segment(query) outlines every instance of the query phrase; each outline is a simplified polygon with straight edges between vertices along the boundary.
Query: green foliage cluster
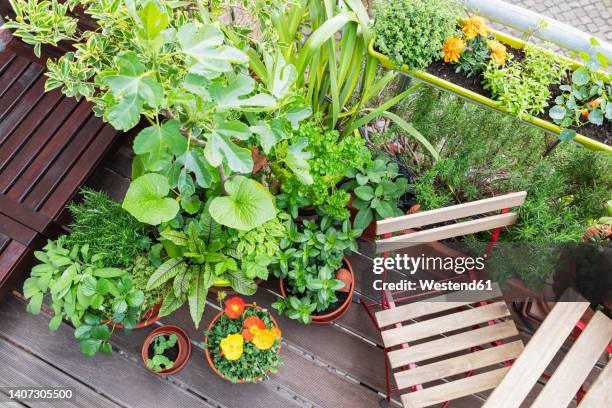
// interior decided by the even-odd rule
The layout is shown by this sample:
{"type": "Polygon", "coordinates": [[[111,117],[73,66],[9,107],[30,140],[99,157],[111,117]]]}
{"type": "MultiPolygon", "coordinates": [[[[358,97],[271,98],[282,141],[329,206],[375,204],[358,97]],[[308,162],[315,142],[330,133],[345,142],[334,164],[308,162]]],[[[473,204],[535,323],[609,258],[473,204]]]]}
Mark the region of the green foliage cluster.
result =
{"type": "Polygon", "coordinates": [[[281,250],[273,261],[272,266],[275,276],[281,277],[288,296],[275,302],[273,306],[281,314],[285,314],[290,318],[310,323],[312,313],[324,311],[337,300],[336,291],[344,286],[343,282],[336,278],[336,271],[342,267],[344,256],[349,252],[357,249],[356,238],[360,236],[362,231],[352,229],[348,219],[341,223],[335,222],[330,217],[322,217],[320,221],[306,221],[300,226],[291,220],[288,221],[287,234],[281,241],[281,250]]]}
{"type": "Polygon", "coordinates": [[[121,269],[103,266],[104,255],[92,253],[86,243],[83,247],[75,246],[68,250],[63,236],[56,241],[49,241],[42,251],[36,251],[35,256],[41,263],[33,267],[30,277],[25,281],[23,290],[25,298],[29,300],[27,311],[36,315],[40,312],[45,294],[50,294],[50,305],[55,315],[48,325],[51,330],[58,330],[63,318],[69,320],[75,328],[74,336],[79,340],[81,352],[92,357],[99,351],[105,354],[112,354],[112,347],[108,341],[112,334],[106,321],[123,324],[127,328],[132,328],[138,322],[144,300],[143,292],[134,288],[128,273],[121,269]]]}
{"type": "MultiPolygon", "coordinates": [[[[352,135],[342,138],[336,130],[324,130],[314,120],[303,123],[293,134],[290,140],[297,144],[302,140],[308,140],[306,150],[311,156],[309,160],[312,184],[306,185],[298,178],[290,175],[284,179],[281,185],[282,194],[278,196],[278,207],[285,209],[295,218],[298,214],[299,208],[304,207],[315,206],[336,220],[347,220],[350,214],[346,207],[351,195],[345,190],[336,186],[356,168],[361,168],[371,161],[371,153],[360,136],[352,135]]],[[[283,169],[272,164],[272,169],[282,178],[283,169]]]]}
{"type": "Polygon", "coordinates": [[[71,233],[65,238],[67,247],[89,245],[90,250],[97,254],[104,255],[104,261],[107,266],[127,268],[133,265],[136,258],[144,253],[150,245],[149,233],[150,229],[121,208],[120,204],[112,200],[104,193],[85,188],[80,191],[83,198],[83,202],[72,202],[68,207],[72,215],[71,233]]]}
{"type": "Polygon", "coordinates": [[[375,8],[376,20],[374,25],[376,33],[376,48],[381,52],[391,58],[398,67],[405,64],[411,69],[423,69],[442,56],[441,50],[446,38],[454,32],[457,20],[462,10],[460,2],[453,0],[400,0],[392,1],[378,0],[375,8]]]}
{"type": "Polygon", "coordinates": [[[516,58],[511,59],[502,67],[491,61],[484,73],[484,87],[489,90],[494,98],[502,103],[507,110],[520,118],[529,115],[534,115],[544,112],[549,103],[551,94],[550,87],[562,82],[570,65],[558,55],[536,45],[529,45],[524,48],[525,56],[521,62],[516,58]]]}
{"type": "Polygon", "coordinates": [[[566,128],[573,127],[579,127],[587,123],[601,126],[606,121],[612,121],[612,74],[605,72],[597,72],[602,68],[608,68],[608,60],[604,57],[597,59],[583,53],[582,55],[585,65],[572,72],[570,84],[566,83],[559,86],[562,93],[555,100],[555,106],[551,107],[548,113],[554,122],[565,128],[561,134],[561,139],[571,139],[576,135],[575,131],[566,128]]]}
{"type": "Polygon", "coordinates": [[[178,338],[175,333],[171,335],[167,336],[159,335],[154,338],[152,343],[154,354],[151,359],[150,357],[146,363],[148,368],[158,373],[162,371],[172,369],[174,365],[174,361],[171,361],[165,354],[166,351],[171,349],[176,346],[178,338]]]}
{"type": "Polygon", "coordinates": [[[266,350],[260,350],[251,342],[245,341],[243,345],[244,350],[240,358],[232,361],[222,357],[220,345],[222,339],[231,334],[242,333],[244,320],[249,317],[258,317],[263,321],[268,329],[273,328],[274,324],[269,313],[265,310],[256,307],[248,306],[239,318],[231,319],[224,313],[217,320],[211,331],[207,332],[208,340],[206,347],[217,370],[226,378],[235,383],[239,381],[255,382],[271,373],[276,373],[278,368],[282,364],[279,353],[280,341],[276,341],[272,347],[266,350]]]}
{"type": "Polygon", "coordinates": [[[151,276],[157,268],[152,263],[148,256],[144,255],[139,255],[134,260],[132,266],[126,269],[132,281],[134,287],[144,293],[144,299],[142,307],[144,311],[148,310],[152,308],[163,301],[164,292],[166,288],[162,286],[151,290],[147,290],[147,284],[151,276]]]}
{"type": "Polygon", "coordinates": [[[356,229],[365,230],[372,221],[402,215],[402,211],[398,206],[401,197],[408,191],[408,179],[399,176],[399,167],[397,163],[393,162],[385,155],[381,155],[374,160],[368,162],[364,167],[351,169],[347,176],[352,180],[344,184],[341,188],[354,192],[355,197],[351,205],[358,210],[353,224],[356,229]]]}
{"type": "Polygon", "coordinates": [[[479,35],[474,38],[467,41],[466,46],[458,62],[454,64],[456,72],[463,72],[469,78],[477,75],[483,72],[486,68],[490,60],[490,50],[487,43],[488,37],[479,35]]]}

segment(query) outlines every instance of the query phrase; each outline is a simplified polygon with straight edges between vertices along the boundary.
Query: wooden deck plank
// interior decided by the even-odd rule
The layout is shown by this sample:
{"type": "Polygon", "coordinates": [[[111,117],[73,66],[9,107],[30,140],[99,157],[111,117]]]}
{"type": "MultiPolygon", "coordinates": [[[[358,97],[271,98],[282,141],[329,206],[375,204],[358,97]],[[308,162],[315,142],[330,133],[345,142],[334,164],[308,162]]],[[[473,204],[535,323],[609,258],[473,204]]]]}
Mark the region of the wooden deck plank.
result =
{"type": "Polygon", "coordinates": [[[580,335],[552,376],[547,382],[544,388],[535,401],[531,408],[546,408],[552,406],[556,407],[567,406],[591,371],[604,350],[612,338],[612,321],[599,310],[592,318],[585,329],[580,335]]]}
{"type": "Polygon", "coordinates": [[[481,392],[494,388],[502,380],[509,370],[509,366],[491,371],[432,387],[419,391],[409,393],[401,396],[402,402],[406,408],[417,408],[426,407],[446,401],[481,392]]]}
{"type": "Polygon", "coordinates": [[[588,302],[558,302],[529,342],[523,352],[515,361],[510,372],[493,392],[483,407],[492,408],[518,408],[558,351],[561,346],[589,305],[588,302]]]}
{"type": "Polygon", "coordinates": [[[409,363],[416,363],[456,352],[489,343],[497,340],[516,336],[519,334],[514,322],[509,320],[504,322],[498,323],[492,326],[488,326],[435,340],[426,343],[414,345],[388,353],[389,360],[392,368],[396,368],[409,363]]]}
{"type": "MultiPolygon", "coordinates": [[[[22,72],[21,72],[8,89],[4,92],[0,98],[0,120],[3,120],[9,111],[17,104],[18,104],[22,96],[37,80],[40,81],[42,76],[43,68],[37,64],[31,64],[22,72]]],[[[8,76],[8,73],[3,74],[8,76]]]]}
{"type": "Polygon", "coordinates": [[[403,389],[418,384],[424,384],[431,381],[438,380],[455,375],[482,368],[506,361],[515,359],[523,349],[523,345],[520,340],[495,347],[488,348],[429,364],[401,371],[395,373],[396,382],[399,389],[403,389]]]}
{"type": "Polygon", "coordinates": [[[108,398],[123,406],[180,407],[210,406],[204,401],[161,377],[153,375],[145,375],[147,371],[142,365],[115,353],[111,356],[101,355],[89,358],[80,353],[73,335],[73,329],[63,322],[57,332],[49,332],[48,327],[49,317],[42,313],[37,316],[26,313],[24,303],[12,296],[8,296],[0,307],[0,334],[30,353],[44,358],[49,364],[60,367],[78,381],[89,385],[108,398]],[[139,388],[135,388],[133,379],[138,379],[139,388]]]}
{"type": "Polygon", "coordinates": [[[378,312],[375,315],[380,327],[384,327],[432,314],[438,313],[499,297],[502,295],[497,284],[494,291],[465,291],[455,292],[420,301],[407,304],[378,312]]]}
{"type": "MultiPolygon", "coordinates": [[[[0,100],[4,95],[18,79],[25,70],[31,65],[26,59],[17,57],[14,53],[5,50],[1,53],[15,55],[15,57],[7,67],[3,70],[2,75],[0,79],[0,100]]],[[[0,117],[2,114],[0,110],[0,117]]]]}
{"type": "Polygon", "coordinates": [[[87,386],[75,380],[68,375],[51,366],[36,356],[30,354],[8,342],[0,336],[0,360],[4,374],[0,378],[0,387],[14,387],[18,388],[29,387],[72,388],[74,393],[74,401],[56,402],[36,402],[34,406],[54,408],[60,405],[64,407],[88,407],[92,408],[121,407],[111,400],[99,394],[87,386]]]}
{"type": "Polygon", "coordinates": [[[29,164],[36,159],[44,160],[44,157],[37,158],[37,155],[43,153],[51,141],[49,135],[52,134],[56,137],[64,138],[69,134],[71,129],[66,128],[65,120],[69,115],[86,116],[89,108],[84,104],[79,104],[72,98],[64,98],[61,102],[34,133],[28,139],[25,145],[23,145],[17,154],[6,164],[0,175],[0,193],[6,194],[9,189],[27,169],[29,164]]]}
{"type": "MultiPolygon", "coordinates": [[[[301,399],[320,407],[337,407],[339,403],[354,407],[371,407],[376,405],[379,398],[375,392],[353,381],[352,382],[332,372],[303,355],[293,348],[293,344],[288,339],[289,329],[279,321],[285,343],[282,347],[283,364],[279,369],[279,373],[271,375],[270,382],[273,387],[280,387],[290,393],[297,395],[301,399]]],[[[202,327],[207,328],[211,320],[218,311],[217,306],[208,302],[200,329],[195,329],[190,317],[188,310],[185,306],[170,316],[161,321],[178,325],[186,330],[197,344],[203,340],[202,327]]],[[[196,346],[194,353],[204,353],[196,346]]],[[[247,296],[245,300],[250,301],[247,296]]]]}
{"type": "Polygon", "coordinates": [[[509,310],[504,302],[499,302],[490,304],[451,314],[383,331],[382,334],[383,342],[387,348],[410,342],[426,338],[483,323],[493,320],[509,316],[509,310]]]}

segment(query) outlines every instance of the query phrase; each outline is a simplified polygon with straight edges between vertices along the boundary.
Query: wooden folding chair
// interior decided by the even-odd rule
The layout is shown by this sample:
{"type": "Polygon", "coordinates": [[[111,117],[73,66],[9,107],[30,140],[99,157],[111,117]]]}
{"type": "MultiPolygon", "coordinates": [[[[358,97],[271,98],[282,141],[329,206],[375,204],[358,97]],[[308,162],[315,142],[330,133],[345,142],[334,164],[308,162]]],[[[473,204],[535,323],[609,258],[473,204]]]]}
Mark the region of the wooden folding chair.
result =
{"type": "MultiPolygon", "coordinates": [[[[472,370],[490,368],[503,362],[507,365],[522,351],[522,342],[516,341],[505,344],[505,340],[518,334],[515,324],[506,318],[511,314],[503,301],[489,303],[502,295],[497,287],[492,291],[481,291],[472,293],[458,292],[396,307],[397,302],[415,298],[423,294],[406,296],[403,292],[380,291],[380,301],[373,303],[360,301],[381,332],[386,355],[387,393],[386,402],[390,401],[391,392],[413,390],[400,396],[405,407],[422,407],[458,398],[494,388],[506,372],[508,367],[498,367],[484,373],[473,375],[472,370]],[[448,314],[408,325],[415,319],[427,318],[443,312],[448,314]],[[394,389],[390,384],[390,373],[393,369],[397,385],[394,389]],[[442,381],[448,382],[423,389],[422,384],[442,381]],[[439,338],[452,331],[470,329],[474,330],[439,338]],[[384,309],[373,315],[371,311],[375,306],[384,309]],[[420,366],[428,359],[443,360],[420,366]],[[466,377],[453,380],[447,378],[461,374],[466,377]],[[494,348],[481,348],[488,343],[494,344],[494,348]],[[409,343],[425,340],[423,344],[413,345],[409,343]],[[467,352],[462,355],[448,355],[460,351],[467,352]]],[[[493,229],[487,250],[488,254],[496,241],[502,228],[514,224],[518,216],[509,209],[523,204],[526,192],[518,192],[491,198],[384,220],[377,221],[377,234],[384,237],[376,241],[376,253],[383,253],[425,243],[440,247],[445,246],[436,241],[493,229]],[[454,222],[427,229],[423,227],[448,222],[454,222]],[[464,220],[469,217],[478,217],[474,219],[464,220]]],[[[442,280],[468,279],[475,280],[475,274],[471,271],[465,274],[453,276],[442,280]]],[[[443,252],[460,254],[447,248],[442,248],[443,252]]],[[[383,283],[388,278],[386,269],[383,273],[383,283]]]]}
{"type": "MultiPolygon", "coordinates": [[[[556,305],[526,346],[523,352],[516,360],[506,375],[484,404],[486,408],[519,408],[536,383],[555,356],[589,306],[588,302],[561,302],[556,305]]],[[[612,339],[612,320],[598,311],[593,316],[571,347],[569,351],[533,402],[531,408],[567,407],[571,403],[602,354],[612,339]]],[[[607,364],[582,398],[578,398],[578,408],[612,408],[612,364],[607,364]]]]}

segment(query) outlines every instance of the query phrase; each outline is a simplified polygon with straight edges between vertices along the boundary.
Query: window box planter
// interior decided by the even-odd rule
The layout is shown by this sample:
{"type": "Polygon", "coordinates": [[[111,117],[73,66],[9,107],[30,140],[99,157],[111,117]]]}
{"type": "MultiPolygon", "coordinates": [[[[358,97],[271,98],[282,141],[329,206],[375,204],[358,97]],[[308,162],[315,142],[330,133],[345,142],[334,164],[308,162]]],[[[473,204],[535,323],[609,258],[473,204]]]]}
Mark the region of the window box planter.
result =
{"type": "MultiPolygon", "coordinates": [[[[508,112],[501,104],[501,103],[483,95],[421,70],[411,70],[405,65],[399,68],[396,65],[390,58],[375,49],[375,38],[369,43],[369,54],[378,59],[385,68],[398,70],[433,86],[455,94],[476,103],[504,113],[508,112]]],[[[559,135],[562,129],[554,123],[543,119],[532,116],[525,116],[522,120],[547,132],[552,134],[559,135]]],[[[591,138],[578,134],[573,140],[591,150],[597,150],[612,153],[612,147],[591,138]]],[[[496,39],[508,46],[519,50],[523,49],[526,45],[524,41],[497,31],[492,29],[489,29],[496,39]]],[[[575,61],[567,59],[574,69],[582,65],[575,61]]]]}

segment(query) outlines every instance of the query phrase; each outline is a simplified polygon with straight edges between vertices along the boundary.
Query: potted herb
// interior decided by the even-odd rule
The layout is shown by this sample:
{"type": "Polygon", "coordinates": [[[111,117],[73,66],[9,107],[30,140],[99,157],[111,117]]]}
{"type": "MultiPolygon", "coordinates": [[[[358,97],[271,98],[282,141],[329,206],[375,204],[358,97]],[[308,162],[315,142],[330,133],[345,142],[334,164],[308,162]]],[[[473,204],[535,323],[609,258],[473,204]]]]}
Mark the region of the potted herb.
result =
{"type": "Polygon", "coordinates": [[[280,280],[280,287],[283,298],[274,303],[273,307],[282,314],[305,323],[330,323],[340,318],[348,309],[351,303],[354,289],[354,276],[350,262],[344,257],[348,252],[356,250],[356,238],[360,236],[361,230],[352,230],[348,219],[341,223],[337,222],[326,216],[319,221],[304,221],[301,226],[289,220],[287,236],[281,241],[281,250],[274,260],[272,265],[274,273],[280,280]]]}
{"type": "Polygon", "coordinates": [[[258,382],[264,379],[268,374],[276,372],[278,367],[281,363],[280,353],[281,341],[281,333],[275,320],[266,310],[254,304],[246,304],[241,297],[232,297],[225,301],[224,309],[215,316],[208,327],[205,338],[205,353],[209,365],[218,376],[234,383],[258,382]]]}
{"type": "Polygon", "coordinates": [[[177,373],[184,368],[191,354],[192,349],[190,340],[186,332],[179,327],[172,325],[164,325],[153,330],[146,338],[141,349],[141,355],[143,362],[149,371],[159,375],[172,375],[177,373]]]}
{"type": "Polygon", "coordinates": [[[399,166],[384,155],[380,155],[379,157],[371,161],[364,167],[360,169],[353,169],[347,176],[352,179],[343,185],[343,189],[353,192],[354,197],[349,204],[354,215],[353,222],[354,227],[364,231],[362,238],[372,241],[375,237],[375,221],[404,214],[405,210],[399,208],[400,200],[408,191],[408,180],[399,174],[399,166]]]}
{"type": "Polygon", "coordinates": [[[63,318],[69,320],[75,328],[74,335],[80,343],[81,352],[92,357],[99,351],[105,354],[112,354],[112,347],[108,341],[112,334],[112,329],[105,323],[109,320],[114,323],[119,323],[128,328],[134,327],[139,320],[144,300],[144,293],[134,287],[128,273],[124,270],[106,266],[102,261],[103,255],[91,252],[87,244],[70,248],[66,247],[64,236],[57,240],[48,242],[43,251],[36,251],[35,256],[41,263],[33,267],[30,276],[24,283],[24,297],[29,300],[27,311],[36,315],[40,312],[44,296],[50,293],[50,306],[55,314],[49,325],[50,330],[57,330],[63,318]]]}

